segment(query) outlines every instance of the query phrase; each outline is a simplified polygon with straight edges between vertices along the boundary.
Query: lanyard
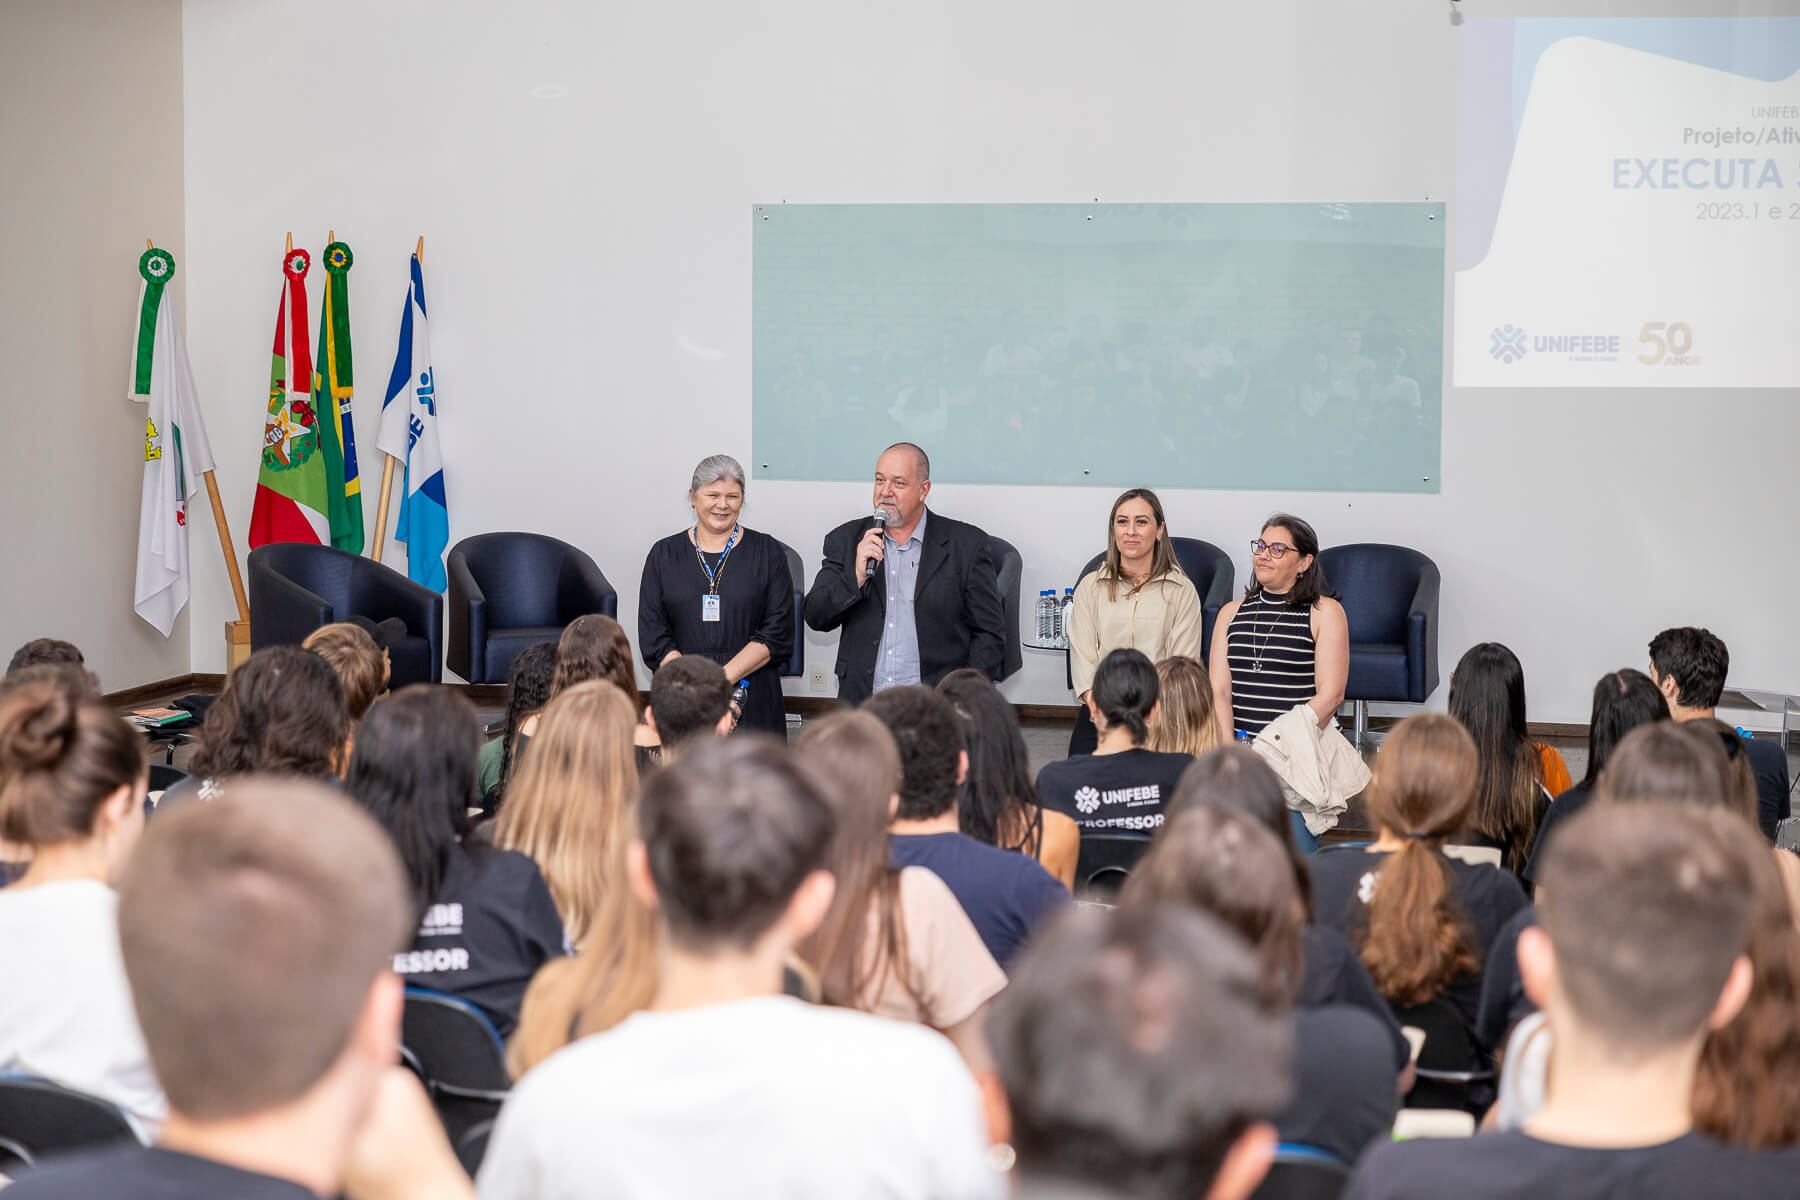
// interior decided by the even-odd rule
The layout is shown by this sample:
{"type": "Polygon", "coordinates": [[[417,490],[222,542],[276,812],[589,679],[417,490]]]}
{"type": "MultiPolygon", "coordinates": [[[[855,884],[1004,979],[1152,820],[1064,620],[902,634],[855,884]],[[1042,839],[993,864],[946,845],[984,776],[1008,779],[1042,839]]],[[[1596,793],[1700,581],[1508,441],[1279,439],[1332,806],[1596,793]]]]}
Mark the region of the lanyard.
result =
{"type": "Polygon", "coordinates": [[[718,581],[722,576],[726,561],[733,549],[740,527],[735,525],[733,530],[724,547],[716,570],[707,563],[699,547],[697,537],[698,523],[694,530],[694,546],[697,559],[709,582],[709,593],[716,594],[718,590],[718,581]]]}

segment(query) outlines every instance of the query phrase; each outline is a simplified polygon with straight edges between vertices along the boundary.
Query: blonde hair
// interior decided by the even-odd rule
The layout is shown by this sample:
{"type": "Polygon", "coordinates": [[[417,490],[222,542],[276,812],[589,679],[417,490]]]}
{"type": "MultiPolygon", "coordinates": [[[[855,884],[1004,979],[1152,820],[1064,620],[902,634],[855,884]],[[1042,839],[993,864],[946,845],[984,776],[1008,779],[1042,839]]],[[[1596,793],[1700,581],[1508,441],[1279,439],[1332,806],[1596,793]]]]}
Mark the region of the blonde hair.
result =
{"type": "Polygon", "coordinates": [[[636,836],[635,802],[626,806],[619,835],[603,864],[604,875],[618,885],[606,888],[588,931],[589,936],[575,957],[552,960],[536,973],[523,999],[519,1024],[508,1046],[508,1066],[516,1079],[562,1047],[582,1037],[605,1031],[651,1003],[658,985],[659,930],[655,912],[636,897],[625,881],[626,848],[636,836]]]}
{"type": "Polygon", "coordinates": [[[1186,753],[1197,758],[1222,744],[1214,708],[1210,681],[1203,665],[1189,656],[1172,656],[1156,663],[1159,686],[1158,706],[1150,722],[1148,748],[1156,751],[1186,753]]]}
{"type": "Polygon", "coordinates": [[[569,936],[578,946],[586,941],[590,927],[608,892],[625,888],[619,853],[626,839],[626,811],[636,793],[638,781],[633,743],[637,707],[612,682],[591,680],[570,687],[550,701],[508,787],[494,835],[497,846],[522,852],[538,862],[569,936]]]}

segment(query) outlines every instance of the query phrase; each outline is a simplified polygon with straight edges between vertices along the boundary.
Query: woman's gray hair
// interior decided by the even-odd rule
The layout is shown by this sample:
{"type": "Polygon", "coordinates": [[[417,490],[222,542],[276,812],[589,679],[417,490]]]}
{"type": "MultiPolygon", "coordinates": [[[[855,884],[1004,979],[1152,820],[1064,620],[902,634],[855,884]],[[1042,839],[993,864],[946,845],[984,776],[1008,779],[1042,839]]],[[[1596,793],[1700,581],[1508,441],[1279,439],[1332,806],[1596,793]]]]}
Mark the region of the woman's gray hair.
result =
{"type": "Polygon", "coordinates": [[[690,486],[690,493],[698,492],[702,488],[723,479],[730,479],[736,482],[742,491],[747,492],[745,473],[736,459],[728,455],[720,454],[706,457],[694,469],[690,486]]]}

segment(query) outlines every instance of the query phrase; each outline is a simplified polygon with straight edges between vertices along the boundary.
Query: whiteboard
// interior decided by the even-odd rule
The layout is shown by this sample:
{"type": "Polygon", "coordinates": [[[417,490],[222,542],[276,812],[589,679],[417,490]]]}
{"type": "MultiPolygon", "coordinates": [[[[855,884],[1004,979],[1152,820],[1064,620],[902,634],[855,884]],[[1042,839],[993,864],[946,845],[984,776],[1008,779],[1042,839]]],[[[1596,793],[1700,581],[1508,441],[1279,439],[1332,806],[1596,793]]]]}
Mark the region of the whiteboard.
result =
{"type": "Polygon", "coordinates": [[[1438,493],[1446,256],[1442,203],[1293,204],[765,205],[753,207],[752,449],[756,476],[780,480],[861,480],[884,445],[908,439],[928,450],[934,480],[987,484],[1438,493]]]}

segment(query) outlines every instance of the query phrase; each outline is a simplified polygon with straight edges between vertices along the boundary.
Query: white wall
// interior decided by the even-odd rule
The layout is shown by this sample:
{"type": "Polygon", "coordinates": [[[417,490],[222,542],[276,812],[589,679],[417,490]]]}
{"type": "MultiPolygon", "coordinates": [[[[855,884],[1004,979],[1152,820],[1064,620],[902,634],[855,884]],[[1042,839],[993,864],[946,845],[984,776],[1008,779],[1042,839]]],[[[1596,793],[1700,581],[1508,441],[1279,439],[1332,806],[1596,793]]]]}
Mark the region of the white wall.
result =
{"type": "MultiPolygon", "coordinates": [[[[722,450],[749,460],[750,207],[754,202],[1197,201],[1402,201],[1451,197],[1456,31],[1441,3],[1078,3],[1073,0],[920,0],[901,6],[695,0],[684,4],[267,2],[187,0],[184,36],[190,343],[233,522],[248,523],[284,230],[316,253],[329,226],[355,248],[351,308],[358,363],[358,427],[372,528],[375,432],[413,238],[423,233],[454,540],[486,529],[536,528],[585,546],[621,589],[621,617],[634,631],[636,578],[647,545],[684,522],[684,482],[697,458],[722,450]]],[[[1312,519],[1326,541],[1397,540],[1428,552],[1443,568],[1443,671],[1475,640],[1505,640],[1526,663],[1534,720],[1585,721],[1592,681],[1608,668],[1642,664],[1649,635],[1667,623],[1707,623],[1737,650],[1734,682],[1800,691],[1800,648],[1781,620],[1800,567],[1779,519],[1797,496],[1787,466],[1800,447],[1800,411],[1790,393],[1446,392],[1441,496],[1164,492],[1173,531],[1222,543],[1240,558],[1266,512],[1290,507],[1312,519]]],[[[940,482],[933,506],[1012,539],[1026,558],[1025,592],[1064,582],[1100,543],[1111,490],[976,487],[940,482]]],[[[866,485],[759,483],[753,476],[746,519],[815,557],[822,532],[868,506],[866,485]]],[[[1005,687],[1016,701],[1067,702],[1060,657],[1027,651],[1027,669],[1005,687]]],[[[203,558],[196,583],[196,616],[210,629],[230,611],[221,564],[203,558]]],[[[223,650],[201,638],[195,669],[219,670],[223,650]]],[[[812,635],[808,656],[829,663],[836,639],[812,635]]]]}
{"type": "MultiPolygon", "coordinates": [[[[182,14],[179,0],[62,0],[56,3],[0,3],[0,379],[0,421],[6,452],[0,472],[0,656],[33,637],[60,637],[78,645],[110,691],[190,672],[189,623],[184,615],[166,639],[134,615],[132,606],[147,407],[127,399],[128,368],[136,334],[139,257],[149,236],[176,256],[177,276],[166,294],[181,313],[188,270],[183,243],[182,142],[182,14]]],[[[208,516],[195,520],[193,558],[223,579],[223,563],[208,516]]],[[[204,626],[222,650],[221,611],[204,626]]]]}

